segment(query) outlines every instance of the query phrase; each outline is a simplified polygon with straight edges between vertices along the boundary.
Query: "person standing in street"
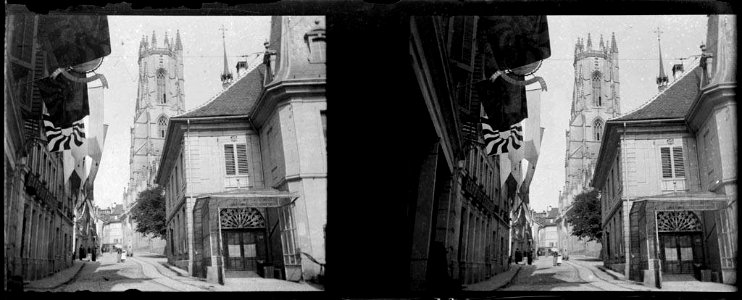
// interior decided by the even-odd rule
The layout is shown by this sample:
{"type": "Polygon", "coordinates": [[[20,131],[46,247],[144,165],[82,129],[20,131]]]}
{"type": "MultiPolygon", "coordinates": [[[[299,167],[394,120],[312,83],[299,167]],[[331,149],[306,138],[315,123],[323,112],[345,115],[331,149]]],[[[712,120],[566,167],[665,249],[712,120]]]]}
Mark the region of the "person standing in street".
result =
{"type": "Polygon", "coordinates": [[[533,253],[530,249],[527,253],[527,261],[528,265],[532,265],[533,259],[533,253]]]}
{"type": "Polygon", "coordinates": [[[553,266],[557,266],[557,263],[558,251],[554,251],[552,252],[553,260],[553,266]]]}
{"type": "Polygon", "coordinates": [[[117,248],[117,262],[120,263],[121,261],[121,256],[122,252],[120,248],[117,248]]]}
{"type": "Polygon", "coordinates": [[[522,254],[518,247],[517,249],[516,247],[515,258],[515,263],[519,265],[522,260],[522,254]]]}

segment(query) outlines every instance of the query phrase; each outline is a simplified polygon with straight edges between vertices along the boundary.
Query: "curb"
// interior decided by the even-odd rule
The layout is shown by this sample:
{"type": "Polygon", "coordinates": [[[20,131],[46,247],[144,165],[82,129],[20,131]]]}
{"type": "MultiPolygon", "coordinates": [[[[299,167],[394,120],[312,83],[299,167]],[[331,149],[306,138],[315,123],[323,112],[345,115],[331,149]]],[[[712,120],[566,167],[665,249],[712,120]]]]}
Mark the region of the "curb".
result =
{"type": "Polygon", "coordinates": [[[622,280],[617,276],[612,273],[611,270],[608,269],[603,266],[597,266],[597,268],[613,278],[613,279],[618,280],[622,280]]]}
{"type": "Polygon", "coordinates": [[[72,276],[67,280],[54,286],[50,287],[35,287],[37,288],[31,287],[24,287],[24,290],[28,289],[29,290],[50,290],[58,288],[69,283],[79,276],[79,274],[86,264],[87,263],[81,263],[80,266],[73,276],[72,276]]]}
{"type": "Polygon", "coordinates": [[[519,274],[520,270],[522,270],[523,267],[518,267],[518,268],[513,274],[505,283],[500,286],[493,289],[493,291],[504,288],[510,285],[515,277],[519,274]]]}
{"type": "MultiPolygon", "coordinates": [[[[187,271],[179,269],[179,268],[172,266],[165,262],[159,262],[159,264],[170,270],[174,272],[180,277],[185,277],[184,273],[188,274],[187,273],[187,271]]],[[[188,275],[189,277],[191,276],[189,275],[188,275]]]]}

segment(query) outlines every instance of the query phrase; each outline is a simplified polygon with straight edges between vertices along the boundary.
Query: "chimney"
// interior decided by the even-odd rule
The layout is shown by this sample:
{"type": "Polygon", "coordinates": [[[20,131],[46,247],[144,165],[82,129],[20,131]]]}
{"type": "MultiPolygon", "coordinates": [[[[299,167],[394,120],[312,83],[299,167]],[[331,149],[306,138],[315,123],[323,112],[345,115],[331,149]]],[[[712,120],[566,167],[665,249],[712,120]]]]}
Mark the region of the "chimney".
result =
{"type": "Polygon", "coordinates": [[[684,69],[683,64],[676,64],[672,66],[673,81],[675,81],[684,73],[684,69]]]}

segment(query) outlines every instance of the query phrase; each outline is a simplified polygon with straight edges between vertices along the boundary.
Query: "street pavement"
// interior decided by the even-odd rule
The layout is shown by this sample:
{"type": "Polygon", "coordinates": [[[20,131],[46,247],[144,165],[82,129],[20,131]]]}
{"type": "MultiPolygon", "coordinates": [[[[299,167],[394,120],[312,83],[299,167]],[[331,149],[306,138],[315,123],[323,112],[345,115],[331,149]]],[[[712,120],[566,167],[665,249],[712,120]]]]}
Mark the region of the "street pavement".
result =
{"type": "Polygon", "coordinates": [[[645,286],[640,282],[628,280],[622,274],[602,268],[603,262],[595,258],[575,255],[564,261],[560,266],[553,266],[553,261],[551,257],[543,256],[534,261],[533,265],[522,265],[516,277],[500,290],[509,291],[621,291],[626,292],[637,291],[652,292],[675,291],[711,292],[733,292],[737,290],[734,286],[717,283],[697,281],[691,277],[676,281],[664,281],[662,289],[645,286]]]}
{"type": "Polygon", "coordinates": [[[250,278],[230,279],[223,285],[205,282],[205,279],[188,276],[187,272],[167,265],[165,256],[143,253],[127,258],[125,262],[118,262],[115,253],[105,253],[96,261],[75,261],[74,266],[43,280],[33,281],[26,285],[26,291],[74,292],[79,291],[125,291],[129,290],[148,291],[318,291],[322,289],[305,283],[298,283],[276,279],[250,278]]]}

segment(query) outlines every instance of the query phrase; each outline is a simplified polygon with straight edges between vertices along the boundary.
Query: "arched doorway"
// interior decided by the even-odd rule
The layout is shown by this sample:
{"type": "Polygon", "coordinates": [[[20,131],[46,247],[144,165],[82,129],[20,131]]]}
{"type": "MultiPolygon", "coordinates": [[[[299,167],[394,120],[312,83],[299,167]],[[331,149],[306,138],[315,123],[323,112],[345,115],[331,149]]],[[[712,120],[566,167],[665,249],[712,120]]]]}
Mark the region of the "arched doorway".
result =
{"type": "Polygon", "coordinates": [[[258,276],[260,265],[266,260],[267,254],[267,242],[265,238],[265,220],[262,213],[257,208],[242,207],[240,208],[228,208],[220,210],[220,215],[224,264],[225,272],[225,277],[247,277],[258,276]]]}
{"type": "Polygon", "coordinates": [[[659,211],[657,214],[657,226],[660,248],[660,258],[662,262],[662,269],[664,273],[675,274],[693,274],[693,263],[702,264],[704,260],[702,231],[702,224],[698,217],[694,212],[688,211],[659,211]]]}

